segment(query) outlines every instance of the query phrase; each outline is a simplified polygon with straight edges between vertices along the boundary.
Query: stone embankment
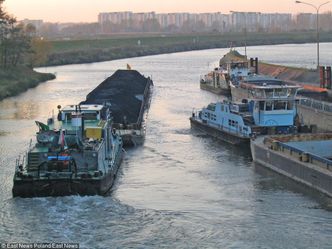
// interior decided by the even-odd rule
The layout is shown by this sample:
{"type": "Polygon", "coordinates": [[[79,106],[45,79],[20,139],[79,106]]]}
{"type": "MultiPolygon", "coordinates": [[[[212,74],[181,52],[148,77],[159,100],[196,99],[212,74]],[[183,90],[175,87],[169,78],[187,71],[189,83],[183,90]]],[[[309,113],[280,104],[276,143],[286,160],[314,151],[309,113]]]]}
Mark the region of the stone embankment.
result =
{"type": "Polygon", "coordinates": [[[262,74],[269,75],[285,80],[292,82],[296,82],[302,84],[312,85],[315,86],[319,86],[319,76],[316,70],[312,70],[304,68],[299,68],[279,65],[275,65],[266,63],[259,62],[259,73],[262,74]]]}

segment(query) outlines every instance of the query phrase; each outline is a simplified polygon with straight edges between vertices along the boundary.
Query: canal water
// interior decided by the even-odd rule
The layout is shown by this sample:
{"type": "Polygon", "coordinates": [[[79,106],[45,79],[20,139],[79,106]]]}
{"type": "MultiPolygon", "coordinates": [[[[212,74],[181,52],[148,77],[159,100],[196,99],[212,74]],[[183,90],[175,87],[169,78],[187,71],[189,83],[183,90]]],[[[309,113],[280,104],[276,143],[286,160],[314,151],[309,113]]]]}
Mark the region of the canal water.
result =
{"type": "MultiPolygon", "coordinates": [[[[290,248],[332,248],[332,209],[331,200],[253,164],[248,150],[228,145],[191,130],[188,119],[194,107],[199,108],[221,98],[199,89],[199,77],[218,64],[219,58],[229,49],[216,49],[127,59],[98,63],[42,68],[38,71],[57,73],[57,79],[43,84],[20,95],[0,101],[0,242],[79,242],[81,248],[290,248]],[[151,105],[146,124],[147,132],[146,141],[143,146],[128,150],[112,192],[110,196],[45,198],[24,199],[11,197],[12,179],[16,158],[25,152],[36,131],[35,120],[45,121],[57,105],[75,104],[83,100],[87,93],[119,68],[125,68],[127,63],[147,76],[152,76],[155,85],[151,105]]],[[[315,67],[315,44],[289,45],[248,47],[248,56],[257,57],[268,62],[296,66],[315,67]]],[[[321,44],[321,64],[332,64],[332,44],[321,44]]]]}

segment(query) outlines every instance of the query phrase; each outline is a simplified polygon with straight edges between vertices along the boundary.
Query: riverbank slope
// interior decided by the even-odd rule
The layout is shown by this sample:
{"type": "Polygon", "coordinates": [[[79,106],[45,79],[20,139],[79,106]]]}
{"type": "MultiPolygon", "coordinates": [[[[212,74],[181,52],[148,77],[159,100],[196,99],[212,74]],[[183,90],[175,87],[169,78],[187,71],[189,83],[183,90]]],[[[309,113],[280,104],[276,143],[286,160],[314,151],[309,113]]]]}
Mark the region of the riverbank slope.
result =
{"type": "Polygon", "coordinates": [[[56,75],[49,73],[40,73],[26,67],[21,66],[9,68],[5,70],[0,68],[0,100],[5,99],[3,98],[14,96],[19,94],[25,91],[38,85],[39,83],[54,79],[56,75]]]}
{"type": "MultiPolygon", "coordinates": [[[[84,38],[80,38],[69,40],[57,40],[51,41],[51,49],[47,62],[42,66],[60,65],[84,63],[96,62],[135,57],[160,54],[207,49],[243,46],[246,42],[247,46],[262,45],[268,45],[294,43],[311,43],[317,40],[314,32],[275,33],[248,33],[245,37],[243,33],[201,33],[179,34],[136,34],[128,35],[113,34],[107,37],[99,37],[92,39],[84,38]]],[[[320,38],[320,42],[332,42],[332,33],[322,32],[320,38]]]]}
{"type": "Polygon", "coordinates": [[[297,83],[303,84],[319,86],[319,75],[316,70],[303,68],[299,68],[287,66],[278,65],[265,63],[266,62],[259,62],[259,73],[261,74],[273,76],[283,80],[294,82],[299,82],[297,83]]]}

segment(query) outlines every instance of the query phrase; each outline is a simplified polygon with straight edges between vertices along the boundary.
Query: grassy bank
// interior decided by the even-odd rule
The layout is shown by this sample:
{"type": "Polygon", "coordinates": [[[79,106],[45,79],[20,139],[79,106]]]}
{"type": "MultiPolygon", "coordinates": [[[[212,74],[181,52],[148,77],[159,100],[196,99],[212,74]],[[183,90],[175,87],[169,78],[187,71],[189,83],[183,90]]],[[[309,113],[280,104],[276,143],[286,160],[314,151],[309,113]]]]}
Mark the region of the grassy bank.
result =
{"type": "MultiPolygon", "coordinates": [[[[245,39],[248,46],[259,45],[267,45],[291,43],[302,43],[315,42],[316,37],[314,32],[297,32],[295,33],[248,33],[246,39],[243,33],[233,33],[219,34],[203,33],[181,34],[148,34],[140,35],[136,34],[131,36],[115,35],[106,38],[57,41],[52,41],[52,50],[45,65],[59,65],[94,62],[141,56],[194,50],[230,47],[231,43],[233,47],[244,46],[245,39]]],[[[332,42],[332,33],[321,33],[321,42],[332,42]]]]}
{"type": "Polygon", "coordinates": [[[21,66],[22,67],[16,67],[5,69],[7,70],[0,69],[0,100],[1,100],[7,97],[14,96],[36,86],[40,83],[49,80],[54,79],[55,75],[48,73],[39,73],[29,68],[21,66]]]}

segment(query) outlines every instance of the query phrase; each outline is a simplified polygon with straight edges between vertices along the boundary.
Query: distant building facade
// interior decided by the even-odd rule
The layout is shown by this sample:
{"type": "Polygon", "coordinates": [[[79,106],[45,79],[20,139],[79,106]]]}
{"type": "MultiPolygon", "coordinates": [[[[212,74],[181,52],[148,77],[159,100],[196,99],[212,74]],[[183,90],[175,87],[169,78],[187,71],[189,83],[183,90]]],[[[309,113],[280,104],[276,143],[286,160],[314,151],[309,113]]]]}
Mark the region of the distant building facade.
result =
{"type": "Polygon", "coordinates": [[[32,25],[37,29],[35,30],[39,30],[42,26],[44,24],[43,20],[34,20],[26,19],[19,21],[25,25],[31,24],[32,25]]]}
{"type": "MultiPolygon", "coordinates": [[[[154,20],[157,22],[161,29],[167,29],[169,26],[177,29],[187,28],[188,30],[198,28],[201,30],[214,30],[220,32],[276,32],[287,32],[291,30],[307,30],[314,29],[316,24],[316,15],[309,13],[300,13],[293,16],[289,13],[272,13],[250,12],[242,12],[232,11],[228,14],[224,14],[220,12],[210,13],[158,13],[152,12],[136,13],[127,11],[125,12],[118,12],[100,13],[98,16],[98,23],[102,28],[105,24],[112,25],[118,25],[122,23],[131,23],[131,25],[143,23],[149,20],[154,20]]],[[[319,15],[322,20],[321,26],[326,30],[332,30],[332,20],[331,13],[327,12],[319,15]]]]}

